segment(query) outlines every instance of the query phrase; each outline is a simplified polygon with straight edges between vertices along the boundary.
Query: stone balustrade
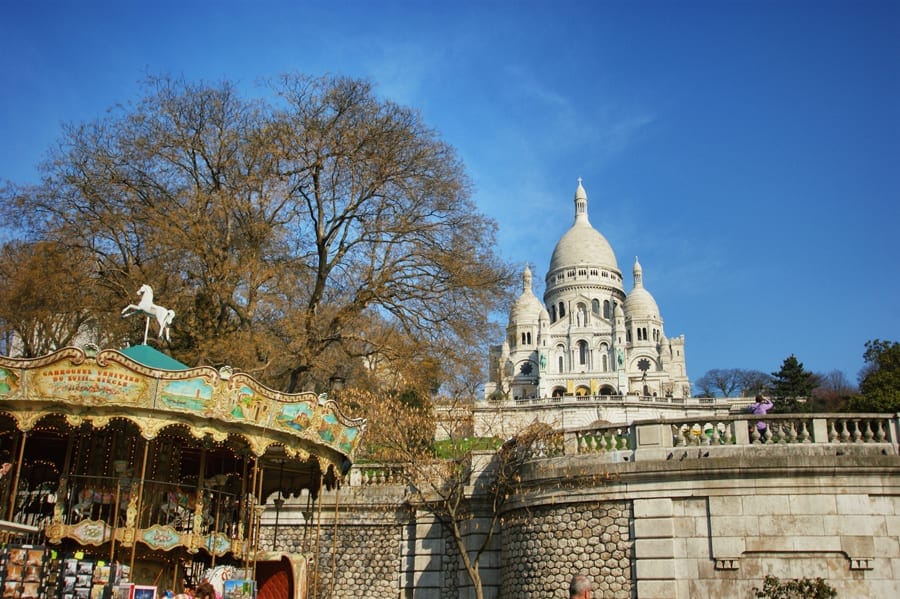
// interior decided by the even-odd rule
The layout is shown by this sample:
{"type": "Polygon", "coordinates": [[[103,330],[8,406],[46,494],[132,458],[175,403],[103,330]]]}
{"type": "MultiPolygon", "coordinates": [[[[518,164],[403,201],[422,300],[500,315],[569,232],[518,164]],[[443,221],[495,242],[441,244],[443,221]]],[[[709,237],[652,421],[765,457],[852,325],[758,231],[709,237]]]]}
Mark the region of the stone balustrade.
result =
{"type": "MultiPolygon", "coordinates": [[[[739,448],[756,447],[757,451],[794,444],[879,447],[883,454],[899,455],[900,415],[831,413],[827,414],[772,414],[768,415],[736,414],[714,417],[644,420],[626,424],[594,426],[555,432],[533,448],[534,459],[591,454],[612,461],[632,461],[670,458],[669,453],[661,454],[660,450],[676,450],[680,448],[739,448]]],[[[402,464],[355,464],[349,475],[350,487],[403,485],[402,464]]]]}
{"type": "Polygon", "coordinates": [[[630,395],[568,395],[548,397],[512,399],[508,398],[498,400],[490,399],[487,405],[495,407],[507,405],[521,406],[550,405],[558,406],[562,405],[607,404],[637,403],[642,404],[660,404],[664,405],[675,404],[681,406],[701,406],[705,407],[718,406],[727,409],[739,401],[743,401],[743,398],[711,398],[659,396],[630,395]]]}
{"type": "MultiPolygon", "coordinates": [[[[882,444],[893,454],[897,455],[900,420],[896,414],[818,414],[730,415],[726,416],[637,421],[628,425],[606,425],[570,430],[560,433],[564,438],[563,455],[615,453],[624,460],[640,459],[647,449],[729,446],[768,446],[798,444],[828,444],[849,445],[882,444]]],[[[646,459],[659,459],[655,453],[646,453],[646,459]]]]}

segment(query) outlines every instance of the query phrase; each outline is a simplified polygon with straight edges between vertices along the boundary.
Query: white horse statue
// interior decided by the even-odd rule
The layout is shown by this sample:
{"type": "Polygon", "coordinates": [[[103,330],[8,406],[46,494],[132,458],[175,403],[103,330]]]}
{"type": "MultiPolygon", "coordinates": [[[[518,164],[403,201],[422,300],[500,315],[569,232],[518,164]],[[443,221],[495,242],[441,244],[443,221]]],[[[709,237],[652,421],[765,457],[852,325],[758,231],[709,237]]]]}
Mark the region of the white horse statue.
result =
{"type": "Polygon", "coordinates": [[[145,331],[144,343],[146,344],[150,318],[155,318],[158,324],[159,330],[158,338],[161,340],[165,335],[166,341],[170,341],[169,332],[170,326],[175,316],[175,312],[153,303],[153,290],[149,285],[143,284],[137,292],[142,297],[138,304],[130,304],[123,309],[121,313],[122,318],[139,313],[144,314],[147,318],[147,324],[145,331]]]}

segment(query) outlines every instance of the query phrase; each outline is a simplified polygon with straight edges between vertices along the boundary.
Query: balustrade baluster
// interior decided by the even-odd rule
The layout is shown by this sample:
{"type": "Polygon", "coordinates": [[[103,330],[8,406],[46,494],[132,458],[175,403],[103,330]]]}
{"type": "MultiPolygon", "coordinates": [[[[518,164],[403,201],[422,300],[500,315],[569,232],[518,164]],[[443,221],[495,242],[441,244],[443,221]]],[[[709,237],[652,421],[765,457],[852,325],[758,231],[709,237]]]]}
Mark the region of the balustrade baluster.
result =
{"type": "Polygon", "coordinates": [[[865,422],[864,443],[871,443],[874,437],[873,428],[874,421],[870,420],[866,420],[865,422]]]}
{"type": "Polygon", "coordinates": [[[798,435],[796,427],[798,422],[793,420],[788,423],[788,443],[796,443],[797,441],[798,435]]]}
{"type": "Polygon", "coordinates": [[[608,446],[605,435],[601,433],[599,436],[598,441],[599,451],[603,452],[607,451],[608,447],[608,446]]]}
{"type": "Polygon", "coordinates": [[[751,429],[750,439],[752,444],[759,444],[763,442],[758,427],[748,421],[746,423],[751,429]]]}
{"type": "Polygon", "coordinates": [[[848,443],[851,437],[848,424],[848,420],[842,418],[841,422],[842,430],[840,437],[842,443],[848,443]]]}
{"type": "Polygon", "coordinates": [[[884,428],[884,421],[880,420],[877,420],[877,431],[875,436],[876,442],[884,442],[886,438],[886,432],[884,428]]]}
{"type": "Polygon", "coordinates": [[[780,443],[784,437],[782,429],[782,421],[775,421],[773,422],[767,422],[767,427],[763,434],[764,439],[763,442],[780,443]]]}
{"type": "Polygon", "coordinates": [[[853,419],[854,424],[853,441],[855,443],[859,443],[862,438],[862,434],[860,428],[860,419],[853,419]]]}
{"type": "Polygon", "coordinates": [[[732,427],[737,423],[731,422],[726,422],[725,424],[724,437],[725,445],[729,445],[733,442],[734,436],[732,431],[732,427]]]}
{"type": "Polygon", "coordinates": [[[800,433],[799,437],[801,443],[811,443],[811,436],[808,429],[807,425],[807,421],[803,420],[800,423],[800,433]]]}
{"type": "Polygon", "coordinates": [[[838,436],[835,426],[835,422],[833,419],[828,421],[829,428],[828,435],[828,440],[831,444],[837,442],[838,436]]]}

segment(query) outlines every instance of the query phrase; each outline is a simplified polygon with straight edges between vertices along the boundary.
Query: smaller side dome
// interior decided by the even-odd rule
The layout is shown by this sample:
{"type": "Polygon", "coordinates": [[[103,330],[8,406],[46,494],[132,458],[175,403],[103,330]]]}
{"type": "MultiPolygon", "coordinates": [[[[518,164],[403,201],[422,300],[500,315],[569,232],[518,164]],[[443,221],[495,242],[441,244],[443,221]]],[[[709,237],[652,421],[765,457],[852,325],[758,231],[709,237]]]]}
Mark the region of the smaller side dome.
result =
{"type": "Polygon", "coordinates": [[[641,266],[636,256],[633,270],[634,282],[634,287],[627,296],[624,305],[624,309],[627,315],[631,318],[648,318],[660,320],[661,319],[658,306],[654,298],[643,286],[643,274],[641,266]]]}
{"type": "Polygon", "coordinates": [[[537,322],[540,318],[542,313],[546,313],[546,309],[540,301],[534,294],[532,288],[532,274],[530,268],[526,266],[523,273],[523,291],[510,310],[510,322],[537,322]]]}

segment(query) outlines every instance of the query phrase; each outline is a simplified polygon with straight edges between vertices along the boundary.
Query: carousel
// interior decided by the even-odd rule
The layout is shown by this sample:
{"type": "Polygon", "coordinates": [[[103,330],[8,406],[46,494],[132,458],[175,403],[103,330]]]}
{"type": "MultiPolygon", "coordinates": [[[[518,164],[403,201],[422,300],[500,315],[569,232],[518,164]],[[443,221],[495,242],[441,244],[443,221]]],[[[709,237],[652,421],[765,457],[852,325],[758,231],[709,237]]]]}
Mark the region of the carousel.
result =
{"type": "Polygon", "coordinates": [[[169,590],[176,594],[204,579],[214,579],[226,597],[305,598],[311,555],[268,552],[261,540],[262,513],[275,502],[304,493],[314,501],[322,489],[346,473],[365,427],[364,421],[347,418],[325,394],[285,394],[264,387],[248,375],[209,367],[189,368],[145,344],[118,351],[69,347],[37,359],[0,358],[0,502],[6,551],[0,558],[2,597],[81,599],[116,596],[114,587],[130,588],[122,596],[150,599],[169,590]],[[222,577],[242,581],[233,595],[222,588],[222,577]],[[28,580],[28,560],[36,562],[28,580]]]}

